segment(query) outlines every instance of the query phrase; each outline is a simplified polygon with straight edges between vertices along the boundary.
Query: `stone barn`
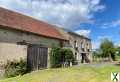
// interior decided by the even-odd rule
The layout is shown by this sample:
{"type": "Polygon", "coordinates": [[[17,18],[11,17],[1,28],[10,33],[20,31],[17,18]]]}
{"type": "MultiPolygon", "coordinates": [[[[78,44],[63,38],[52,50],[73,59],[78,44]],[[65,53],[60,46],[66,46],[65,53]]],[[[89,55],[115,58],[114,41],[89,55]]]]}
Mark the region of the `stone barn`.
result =
{"type": "Polygon", "coordinates": [[[19,60],[22,58],[26,58],[30,65],[33,70],[39,69],[41,68],[45,68],[48,66],[49,58],[48,56],[49,50],[53,45],[59,46],[63,46],[63,42],[66,41],[61,35],[55,28],[55,26],[49,24],[32,18],[28,16],[23,15],[19,13],[15,12],[2,8],[0,8],[0,65],[6,64],[7,60],[11,60],[11,61],[15,59],[15,60],[19,60]]]}
{"type": "Polygon", "coordinates": [[[64,47],[67,48],[71,48],[78,63],[82,62],[86,62],[86,63],[90,62],[91,54],[91,40],[88,38],[84,36],[79,35],[73,32],[67,31],[59,28],[55,26],[44,22],[39,20],[34,19],[31,17],[15,12],[0,7],[0,65],[7,63],[7,60],[13,61],[14,60],[20,60],[21,58],[24,59],[26,58],[29,65],[33,70],[44,68],[47,68],[49,65],[49,54],[48,56],[51,47],[54,46],[64,47]]]}

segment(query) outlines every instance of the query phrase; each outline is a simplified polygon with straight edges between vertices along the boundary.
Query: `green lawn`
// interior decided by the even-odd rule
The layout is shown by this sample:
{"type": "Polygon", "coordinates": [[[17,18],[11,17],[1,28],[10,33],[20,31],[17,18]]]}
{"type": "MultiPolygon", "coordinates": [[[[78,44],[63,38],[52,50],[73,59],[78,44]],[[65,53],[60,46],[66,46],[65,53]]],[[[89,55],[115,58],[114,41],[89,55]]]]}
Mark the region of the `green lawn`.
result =
{"type": "Polygon", "coordinates": [[[33,72],[25,75],[12,78],[5,79],[0,81],[1,82],[112,82],[110,78],[111,71],[112,72],[119,72],[120,74],[120,66],[108,65],[98,66],[100,65],[96,66],[86,65],[82,65],[80,66],[79,66],[68,68],[51,69],[42,70],[33,72]]]}

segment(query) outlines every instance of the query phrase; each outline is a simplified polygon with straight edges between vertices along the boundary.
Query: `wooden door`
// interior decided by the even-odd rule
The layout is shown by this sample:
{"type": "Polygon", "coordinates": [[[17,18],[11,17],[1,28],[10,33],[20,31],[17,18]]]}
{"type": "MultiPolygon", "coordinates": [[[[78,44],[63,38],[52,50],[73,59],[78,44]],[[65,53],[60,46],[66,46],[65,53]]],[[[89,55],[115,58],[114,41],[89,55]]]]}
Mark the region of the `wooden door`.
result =
{"type": "Polygon", "coordinates": [[[37,45],[29,45],[28,47],[27,60],[28,69],[33,70],[37,70],[45,68],[47,68],[47,62],[48,52],[48,48],[37,45]]]}

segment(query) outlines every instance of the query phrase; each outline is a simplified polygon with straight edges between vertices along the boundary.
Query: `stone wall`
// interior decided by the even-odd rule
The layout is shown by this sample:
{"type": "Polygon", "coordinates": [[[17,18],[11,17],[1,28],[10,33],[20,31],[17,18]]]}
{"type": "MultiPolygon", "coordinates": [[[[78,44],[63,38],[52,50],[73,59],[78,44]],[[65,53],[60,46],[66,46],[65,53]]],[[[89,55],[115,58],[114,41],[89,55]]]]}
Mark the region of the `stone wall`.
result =
{"type": "Polygon", "coordinates": [[[24,40],[25,41],[32,44],[40,44],[44,45],[48,47],[50,47],[54,44],[55,45],[59,45],[60,43],[60,41],[56,39],[48,38],[44,37],[29,33],[25,32],[18,31],[9,29],[4,29],[0,28],[0,42],[13,43],[15,43],[20,42],[24,40]]]}
{"type": "Polygon", "coordinates": [[[7,60],[15,60],[13,59],[19,60],[21,58],[26,58],[27,54],[27,45],[19,45],[18,42],[26,41],[27,43],[34,44],[38,44],[43,45],[49,48],[53,46],[53,45],[56,46],[54,45],[60,46],[60,41],[56,39],[49,38],[40,36],[33,34],[19,31],[8,29],[6,29],[0,28],[0,64],[3,64],[7,62],[7,60]]]}
{"type": "Polygon", "coordinates": [[[23,59],[26,58],[27,54],[27,46],[25,45],[18,45],[11,43],[12,44],[8,43],[0,43],[0,64],[2,65],[8,62],[6,61],[8,60],[13,61],[15,59],[16,60],[20,60],[21,57],[23,59]]]}
{"type": "Polygon", "coordinates": [[[60,29],[56,28],[61,34],[62,36],[68,40],[69,41],[64,42],[64,47],[66,48],[70,48],[73,52],[75,56],[75,59],[76,57],[77,61],[81,61],[81,53],[85,53],[90,60],[92,60],[92,56],[91,51],[92,47],[91,44],[91,40],[88,38],[77,34],[72,32],[66,31],[64,29],[60,29]],[[76,42],[77,51],[75,48],[75,40],[76,42]],[[83,46],[84,50],[83,52],[82,48],[83,46]]]}
{"type": "Polygon", "coordinates": [[[81,53],[85,53],[91,61],[91,52],[90,52],[92,48],[91,45],[91,40],[88,39],[84,37],[76,35],[69,33],[69,39],[70,43],[69,41],[70,46],[73,51],[73,53],[74,53],[77,60],[78,61],[80,62],[81,60],[81,53]],[[84,49],[84,50],[83,51],[83,49],[84,49]]]}

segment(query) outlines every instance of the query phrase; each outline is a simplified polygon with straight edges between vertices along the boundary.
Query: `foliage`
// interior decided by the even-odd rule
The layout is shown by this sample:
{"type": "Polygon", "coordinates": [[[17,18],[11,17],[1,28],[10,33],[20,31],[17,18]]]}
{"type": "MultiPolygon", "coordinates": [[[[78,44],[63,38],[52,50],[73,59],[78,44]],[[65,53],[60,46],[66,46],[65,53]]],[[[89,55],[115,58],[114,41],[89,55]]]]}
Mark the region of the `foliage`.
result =
{"type": "Polygon", "coordinates": [[[113,60],[114,61],[119,59],[120,53],[120,47],[118,47],[114,46],[113,42],[107,39],[103,39],[100,45],[100,48],[94,51],[93,51],[92,55],[93,53],[92,57],[93,55],[93,61],[106,61],[113,60]]]}
{"type": "Polygon", "coordinates": [[[63,62],[73,62],[74,60],[73,51],[72,53],[71,49],[67,49],[63,48],[61,52],[62,54],[63,60],[64,58],[63,62]]]}
{"type": "Polygon", "coordinates": [[[61,66],[61,48],[57,47],[53,47],[50,52],[50,64],[52,68],[59,67],[61,66]]]}
{"type": "Polygon", "coordinates": [[[53,47],[50,52],[50,63],[52,68],[61,67],[64,62],[68,62],[69,63],[74,61],[74,59],[73,52],[69,49],[64,49],[63,47],[63,49],[59,47],[53,47]]]}
{"type": "Polygon", "coordinates": [[[5,76],[8,77],[14,77],[18,75],[22,75],[26,73],[27,71],[27,65],[25,60],[21,59],[20,61],[14,60],[15,61],[10,61],[8,60],[6,65],[5,66],[5,76]]]}
{"type": "Polygon", "coordinates": [[[104,39],[100,45],[100,49],[102,52],[101,56],[104,57],[108,57],[113,60],[115,60],[115,51],[114,44],[110,41],[108,39],[104,39]]]}

